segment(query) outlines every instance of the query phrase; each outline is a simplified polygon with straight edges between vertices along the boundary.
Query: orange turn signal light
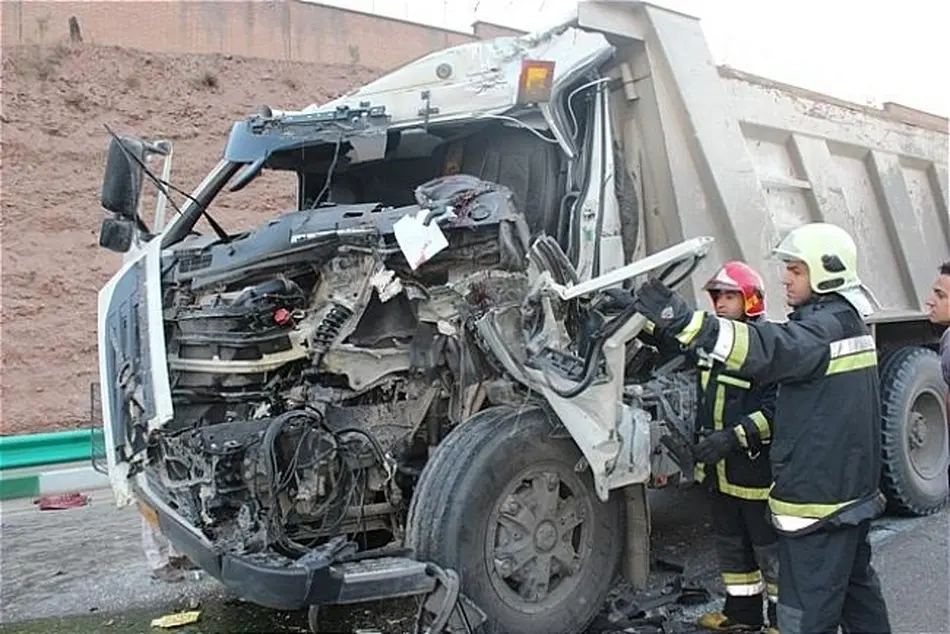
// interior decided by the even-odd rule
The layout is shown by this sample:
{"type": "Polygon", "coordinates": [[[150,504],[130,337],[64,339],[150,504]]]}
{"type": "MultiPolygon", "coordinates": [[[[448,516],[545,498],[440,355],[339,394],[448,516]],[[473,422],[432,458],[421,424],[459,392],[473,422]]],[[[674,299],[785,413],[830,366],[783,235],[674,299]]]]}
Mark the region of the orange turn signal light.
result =
{"type": "Polygon", "coordinates": [[[521,104],[549,102],[551,98],[555,65],[554,61],[534,60],[523,60],[520,76],[517,103],[521,104]]]}

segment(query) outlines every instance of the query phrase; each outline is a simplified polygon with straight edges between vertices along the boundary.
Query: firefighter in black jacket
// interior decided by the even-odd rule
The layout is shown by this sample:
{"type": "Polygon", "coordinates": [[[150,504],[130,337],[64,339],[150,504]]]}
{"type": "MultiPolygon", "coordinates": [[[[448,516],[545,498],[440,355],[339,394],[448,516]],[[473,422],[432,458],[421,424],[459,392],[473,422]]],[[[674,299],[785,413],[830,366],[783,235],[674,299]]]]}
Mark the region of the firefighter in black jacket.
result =
{"type": "Polygon", "coordinates": [[[885,501],[878,488],[881,468],[879,384],[875,343],[863,318],[873,310],[857,274],[857,249],[851,235],[833,224],[811,223],[791,231],[772,253],[785,262],[786,296],[793,310],[787,323],[767,322],[747,323],[719,318],[689,308],[683,298],[655,279],[638,288],[635,305],[663,337],[671,337],[759,383],[778,383],[770,453],[774,483],[768,500],[772,523],[779,536],[779,588],[778,621],[782,634],[835,633],[840,625],[845,632],[890,633],[889,617],[872,561],[868,536],[871,520],[883,511],[885,501]]]}
{"type": "MultiPolygon", "coordinates": [[[[777,537],[766,516],[769,488],[772,482],[769,455],[776,386],[754,383],[726,368],[722,362],[700,359],[699,364],[699,402],[697,428],[703,438],[695,448],[696,480],[711,489],[711,508],[721,575],[726,589],[726,600],[722,611],[704,615],[699,620],[699,626],[716,631],[760,630],[763,626],[763,593],[767,596],[769,624],[776,627],[775,603],[777,599],[777,537]]],[[[755,270],[741,262],[727,262],[703,287],[710,294],[717,317],[755,323],[761,320],[766,311],[763,279],[755,270]]]]}

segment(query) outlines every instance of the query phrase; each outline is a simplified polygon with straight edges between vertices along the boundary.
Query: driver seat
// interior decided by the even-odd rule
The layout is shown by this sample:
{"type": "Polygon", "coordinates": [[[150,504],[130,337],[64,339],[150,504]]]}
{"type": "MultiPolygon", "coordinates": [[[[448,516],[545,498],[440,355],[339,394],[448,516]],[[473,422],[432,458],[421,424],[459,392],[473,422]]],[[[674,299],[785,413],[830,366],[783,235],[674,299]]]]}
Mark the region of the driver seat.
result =
{"type": "Polygon", "coordinates": [[[558,236],[560,196],[562,177],[561,156],[559,146],[541,139],[534,133],[523,128],[510,127],[498,124],[488,128],[459,142],[461,147],[451,145],[446,153],[446,172],[453,167],[463,173],[503,185],[512,191],[515,206],[525,214],[526,220],[533,238],[543,232],[551,236],[558,236]],[[461,151],[461,161],[457,156],[461,151]]]}

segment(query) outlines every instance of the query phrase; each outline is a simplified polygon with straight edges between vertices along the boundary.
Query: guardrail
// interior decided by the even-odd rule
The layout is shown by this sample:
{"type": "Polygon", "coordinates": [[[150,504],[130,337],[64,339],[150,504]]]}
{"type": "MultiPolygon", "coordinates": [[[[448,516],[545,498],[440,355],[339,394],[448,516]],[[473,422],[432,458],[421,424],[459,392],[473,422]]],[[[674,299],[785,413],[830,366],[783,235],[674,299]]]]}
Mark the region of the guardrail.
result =
{"type": "Polygon", "coordinates": [[[99,453],[93,449],[103,445],[102,429],[88,429],[10,436],[0,436],[0,471],[91,460],[99,453]]]}
{"type": "Polygon", "coordinates": [[[99,382],[92,382],[89,387],[90,400],[89,423],[85,429],[9,436],[0,436],[0,471],[77,462],[89,460],[96,471],[105,474],[107,470],[105,464],[105,448],[100,403],[99,382]]]}

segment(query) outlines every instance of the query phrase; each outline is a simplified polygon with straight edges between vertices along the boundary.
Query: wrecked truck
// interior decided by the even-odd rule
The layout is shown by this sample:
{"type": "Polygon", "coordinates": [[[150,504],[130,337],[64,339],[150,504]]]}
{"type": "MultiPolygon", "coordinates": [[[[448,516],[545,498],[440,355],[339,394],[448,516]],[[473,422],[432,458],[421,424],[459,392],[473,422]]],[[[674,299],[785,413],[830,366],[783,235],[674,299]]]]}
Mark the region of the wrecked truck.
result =
{"type": "MultiPolygon", "coordinates": [[[[937,265],[950,250],[947,210],[947,130],[926,114],[869,109],[714,65],[697,19],[641,2],[581,1],[574,19],[544,32],[465,44],[427,55],[331,102],[288,112],[267,108],[234,124],[220,161],[189,194],[170,185],[171,144],[117,136],[111,142],[102,192],[101,246],[123,254],[124,264],[98,295],[101,404],[110,478],[119,504],[135,502],[177,548],[246,600],[277,609],[308,609],[316,632],[320,606],[419,594],[430,631],[580,632],[593,620],[619,572],[640,588],[649,573],[649,514],[646,489],[692,482],[694,371],[680,358],[669,359],[637,338],[646,321],[629,307],[630,289],[647,275],[658,276],[707,305],[693,278],[708,277],[724,259],[743,258],[764,272],[773,297],[780,297],[779,267],[768,262],[768,251],[788,229],[810,220],[825,219],[849,228],[861,246],[863,277],[879,301],[872,322],[882,375],[884,491],[896,512],[931,514],[948,500],[947,396],[934,350],[938,339],[920,307],[937,265]],[[254,182],[265,169],[295,173],[297,206],[250,231],[230,232],[215,203],[254,182]],[[161,191],[151,226],[140,213],[145,180],[161,191]]],[[[783,319],[780,301],[771,301],[771,318],[783,319]]]]}

